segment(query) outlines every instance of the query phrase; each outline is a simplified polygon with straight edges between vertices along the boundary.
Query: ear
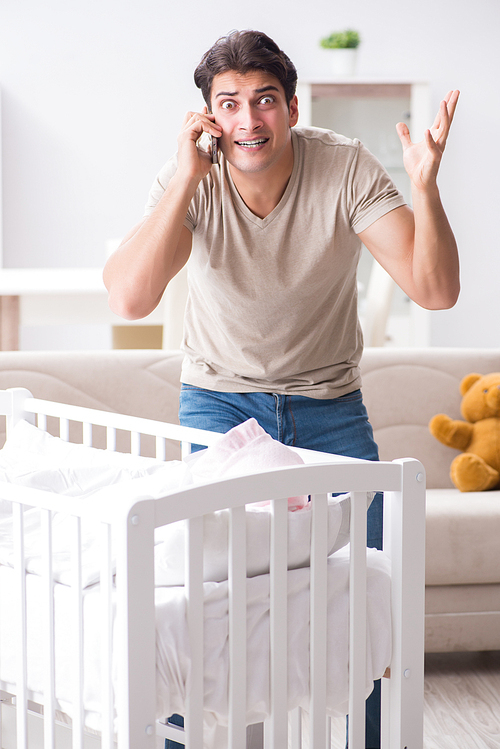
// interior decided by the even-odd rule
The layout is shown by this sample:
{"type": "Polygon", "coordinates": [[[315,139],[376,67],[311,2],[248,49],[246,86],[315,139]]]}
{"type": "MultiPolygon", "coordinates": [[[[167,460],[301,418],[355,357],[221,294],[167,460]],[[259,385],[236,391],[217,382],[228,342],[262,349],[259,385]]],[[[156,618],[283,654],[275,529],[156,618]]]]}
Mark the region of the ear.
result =
{"type": "Polygon", "coordinates": [[[298,121],[299,116],[298,105],[298,100],[296,94],[290,102],[289,109],[289,126],[292,127],[296,125],[298,121]]]}
{"type": "Polygon", "coordinates": [[[480,379],[481,379],[482,375],[476,373],[472,373],[465,376],[462,380],[460,386],[460,392],[463,397],[467,391],[480,379]]]}

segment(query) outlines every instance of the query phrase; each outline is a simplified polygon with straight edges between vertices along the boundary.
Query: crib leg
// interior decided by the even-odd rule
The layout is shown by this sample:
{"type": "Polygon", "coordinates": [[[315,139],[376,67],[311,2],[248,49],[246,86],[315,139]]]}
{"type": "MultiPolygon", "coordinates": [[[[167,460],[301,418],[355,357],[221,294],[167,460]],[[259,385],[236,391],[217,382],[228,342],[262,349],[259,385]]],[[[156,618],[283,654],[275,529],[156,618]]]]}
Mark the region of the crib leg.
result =
{"type": "Polygon", "coordinates": [[[425,563],[422,551],[425,547],[425,485],[423,467],[415,461],[404,458],[401,462],[403,477],[403,495],[399,492],[385,493],[387,498],[384,517],[384,550],[389,550],[392,566],[393,653],[390,679],[383,679],[383,722],[385,726],[382,747],[393,749],[423,749],[424,645],[424,627],[425,563]],[[390,712],[390,720],[386,720],[387,708],[390,712]]]}

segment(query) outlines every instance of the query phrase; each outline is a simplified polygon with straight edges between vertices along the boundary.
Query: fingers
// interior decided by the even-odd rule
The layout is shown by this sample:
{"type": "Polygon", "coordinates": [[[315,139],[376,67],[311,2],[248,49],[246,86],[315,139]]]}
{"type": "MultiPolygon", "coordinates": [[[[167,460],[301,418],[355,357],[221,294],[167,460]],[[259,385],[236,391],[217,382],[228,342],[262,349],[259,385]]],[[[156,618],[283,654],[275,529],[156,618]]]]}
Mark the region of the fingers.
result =
{"type": "Polygon", "coordinates": [[[438,113],[431,129],[436,142],[444,148],[453,119],[460,92],[457,90],[450,90],[442,101],[441,101],[438,113]]]}
{"type": "Polygon", "coordinates": [[[195,112],[188,112],[185,118],[183,129],[186,132],[190,133],[192,139],[197,140],[203,132],[205,132],[216,137],[220,137],[222,133],[221,127],[215,123],[213,115],[209,114],[205,106],[203,113],[195,112]]]}
{"type": "Polygon", "coordinates": [[[412,142],[410,137],[409,130],[406,124],[400,121],[396,126],[397,132],[402,144],[403,148],[404,149],[412,145],[412,142]]]}
{"type": "Polygon", "coordinates": [[[440,158],[442,154],[442,150],[439,145],[434,139],[430,130],[428,128],[424,134],[424,139],[429,150],[435,153],[436,156],[440,158]]]}
{"type": "Polygon", "coordinates": [[[453,119],[454,115],[460,94],[460,90],[451,90],[445,99],[449,116],[450,122],[450,126],[453,119]]]}
{"type": "Polygon", "coordinates": [[[214,117],[205,109],[200,112],[187,112],[184,122],[177,139],[178,147],[178,174],[184,177],[191,183],[194,179],[198,182],[207,175],[212,165],[211,148],[211,136],[220,138],[222,134],[222,128],[214,122],[214,117]]]}
{"type": "Polygon", "coordinates": [[[436,142],[446,141],[447,136],[451,122],[449,116],[446,100],[441,100],[436,119],[431,129],[436,142]]]}

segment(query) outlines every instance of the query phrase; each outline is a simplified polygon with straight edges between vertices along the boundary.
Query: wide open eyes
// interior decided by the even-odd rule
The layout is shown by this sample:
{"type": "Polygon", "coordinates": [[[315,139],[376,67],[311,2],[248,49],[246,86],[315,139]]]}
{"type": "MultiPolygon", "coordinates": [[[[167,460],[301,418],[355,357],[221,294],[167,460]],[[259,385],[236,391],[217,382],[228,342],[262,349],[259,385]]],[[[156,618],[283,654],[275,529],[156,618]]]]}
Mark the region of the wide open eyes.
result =
{"type": "MultiPolygon", "coordinates": [[[[238,108],[238,104],[235,100],[230,99],[221,101],[220,106],[221,109],[228,112],[234,111],[238,108]]],[[[257,106],[262,107],[267,107],[274,104],[276,100],[274,96],[267,94],[259,99],[256,103],[257,106]]]]}

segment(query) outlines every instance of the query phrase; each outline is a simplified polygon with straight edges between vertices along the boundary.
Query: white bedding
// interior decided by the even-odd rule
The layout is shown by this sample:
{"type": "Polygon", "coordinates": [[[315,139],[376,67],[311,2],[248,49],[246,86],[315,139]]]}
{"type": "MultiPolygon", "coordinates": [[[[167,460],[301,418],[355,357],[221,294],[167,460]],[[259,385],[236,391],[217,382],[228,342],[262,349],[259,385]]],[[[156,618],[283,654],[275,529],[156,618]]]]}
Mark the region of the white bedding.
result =
{"type": "MultiPolygon", "coordinates": [[[[298,462],[298,456],[266,435],[254,423],[221,438],[221,443],[184,462],[165,463],[64,443],[21,421],[0,453],[0,479],[46,489],[67,496],[69,509],[73,497],[83,498],[103,491],[115,496],[158,497],[195,482],[298,462]]],[[[185,686],[189,671],[184,588],[178,587],[184,580],[184,523],[176,523],[157,530],[155,539],[156,623],[158,718],[184,712],[185,686]]],[[[228,512],[222,511],[205,517],[204,539],[205,613],[205,702],[207,723],[227,721],[227,540],[228,512]]],[[[247,507],[248,589],[248,723],[262,721],[269,713],[268,676],[269,640],[269,508],[254,506],[247,507]]],[[[329,500],[329,607],[328,704],[331,715],[347,713],[348,694],[348,543],[350,496],[346,495],[329,500]]],[[[290,709],[299,705],[307,709],[309,684],[308,643],[308,552],[312,518],[306,497],[289,499],[289,700],[290,709]]],[[[66,513],[56,513],[53,520],[55,590],[56,693],[60,709],[71,715],[73,645],[69,630],[71,544],[66,513]]],[[[85,713],[88,726],[99,729],[100,686],[99,667],[99,551],[94,521],[85,520],[82,527],[83,549],[85,684],[85,713]]],[[[390,663],[391,647],[390,584],[387,557],[381,552],[368,550],[368,619],[367,694],[390,663]]],[[[34,700],[40,699],[45,671],[40,626],[41,598],[39,510],[25,511],[27,584],[28,682],[34,700]]],[[[0,521],[0,679],[7,690],[15,679],[15,653],[12,645],[18,624],[12,614],[15,586],[12,564],[12,522],[9,505],[0,499],[5,516],[0,521]]]]}
{"type": "MultiPolygon", "coordinates": [[[[190,658],[187,638],[184,588],[159,586],[155,591],[156,610],[157,692],[157,717],[166,717],[175,712],[183,714],[185,707],[185,686],[189,671],[190,658]]],[[[348,710],[348,548],[344,549],[329,557],[328,596],[329,651],[328,656],[328,707],[330,715],[344,715],[348,710]]],[[[227,582],[205,584],[205,704],[207,723],[227,723],[228,629],[227,582]]],[[[248,642],[248,723],[260,722],[269,715],[269,575],[262,575],[247,580],[248,609],[247,620],[248,642]]],[[[387,557],[371,548],[368,552],[368,610],[367,695],[371,690],[373,680],[381,677],[390,662],[391,651],[390,581],[387,557]]],[[[299,705],[308,709],[309,691],[308,637],[309,633],[308,599],[309,569],[297,569],[288,572],[289,600],[289,709],[299,705]]],[[[85,722],[91,728],[100,729],[100,683],[99,584],[84,590],[84,686],[85,722]]],[[[71,638],[70,613],[71,587],[56,583],[55,590],[56,695],[61,710],[72,715],[71,705],[74,645],[71,638]]],[[[42,598],[40,576],[29,574],[27,580],[28,685],[34,700],[41,700],[45,667],[41,624],[42,598]]],[[[8,602],[14,600],[16,582],[12,568],[0,566],[0,679],[7,690],[15,681],[16,651],[12,646],[18,627],[8,602]]]]}
{"type": "MultiPolygon", "coordinates": [[[[69,513],[72,499],[102,496],[103,500],[157,498],[193,484],[303,462],[298,455],[266,434],[253,419],[223,435],[217,444],[182,461],[165,462],[66,443],[24,422],[18,423],[0,453],[0,480],[49,491],[67,497],[69,513]]],[[[158,529],[155,534],[155,577],[157,585],[182,585],[184,581],[184,522],[178,522],[158,529]]],[[[204,516],[204,580],[218,582],[227,579],[228,511],[224,510],[204,516]]],[[[268,506],[261,506],[256,496],[256,504],[247,507],[247,574],[252,577],[269,571],[270,514],[268,506]]],[[[311,514],[307,498],[295,497],[289,499],[289,570],[309,564],[311,514]]],[[[72,541],[70,516],[58,511],[53,517],[53,571],[55,580],[67,584],[71,582],[72,541]]],[[[329,499],[328,550],[330,555],[349,541],[350,495],[343,495],[329,499]]],[[[84,587],[99,582],[99,542],[98,523],[87,517],[82,520],[82,574],[84,587]]],[[[40,514],[38,509],[29,509],[24,512],[26,570],[41,575],[40,514]]],[[[0,564],[13,565],[12,523],[10,504],[0,498],[0,564]]]]}

